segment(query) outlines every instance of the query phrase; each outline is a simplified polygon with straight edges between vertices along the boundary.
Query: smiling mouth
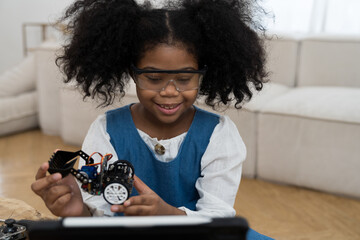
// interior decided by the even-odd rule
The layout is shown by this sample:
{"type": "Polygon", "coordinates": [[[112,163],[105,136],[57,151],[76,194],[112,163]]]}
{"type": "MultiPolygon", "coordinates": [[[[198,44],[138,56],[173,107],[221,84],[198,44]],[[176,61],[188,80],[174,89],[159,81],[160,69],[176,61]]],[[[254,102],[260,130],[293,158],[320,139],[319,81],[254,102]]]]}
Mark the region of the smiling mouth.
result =
{"type": "Polygon", "coordinates": [[[181,103],[179,104],[157,104],[158,109],[164,114],[167,115],[172,115],[176,113],[180,109],[181,103]]]}
{"type": "Polygon", "coordinates": [[[162,108],[169,110],[173,109],[179,106],[181,104],[158,104],[158,106],[160,106],[162,108]]]}

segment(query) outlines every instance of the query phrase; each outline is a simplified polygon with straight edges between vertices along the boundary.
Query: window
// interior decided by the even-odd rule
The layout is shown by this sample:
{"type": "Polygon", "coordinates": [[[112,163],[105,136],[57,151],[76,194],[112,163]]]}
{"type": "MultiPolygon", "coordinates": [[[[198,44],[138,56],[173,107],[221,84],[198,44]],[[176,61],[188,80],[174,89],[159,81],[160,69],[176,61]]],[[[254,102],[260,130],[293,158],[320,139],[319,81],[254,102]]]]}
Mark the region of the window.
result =
{"type": "Polygon", "coordinates": [[[265,24],[268,30],[276,32],[318,33],[343,34],[356,34],[360,35],[360,15],[357,10],[360,10],[360,0],[263,0],[262,4],[266,11],[275,17],[266,18],[266,22],[265,24]]]}

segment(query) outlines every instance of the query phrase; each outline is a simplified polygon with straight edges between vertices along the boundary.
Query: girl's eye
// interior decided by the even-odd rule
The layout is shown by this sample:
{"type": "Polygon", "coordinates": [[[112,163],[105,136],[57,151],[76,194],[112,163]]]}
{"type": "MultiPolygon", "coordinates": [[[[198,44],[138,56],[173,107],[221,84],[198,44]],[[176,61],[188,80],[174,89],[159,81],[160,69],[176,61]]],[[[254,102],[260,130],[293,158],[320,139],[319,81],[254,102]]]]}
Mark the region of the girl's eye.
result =
{"type": "Polygon", "coordinates": [[[177,81],[183,83],[189,82],[191,79],[189,78],[178,78],[177,81]]]}
{"type": "Polygon", "coordinates": [[[161,78],[156,76],[150,75],[149,75],[145,77],[147,78],[146,79],[153,82],[161,81],[161,78]]]}
{"type": "Polygon", "coordinates": [[[180,74],[182,75],[178,75],[176,78],[176,81],[180,83],[185,84],[191,81],[194,77],[194,75],[192,74],[180,74]]]}

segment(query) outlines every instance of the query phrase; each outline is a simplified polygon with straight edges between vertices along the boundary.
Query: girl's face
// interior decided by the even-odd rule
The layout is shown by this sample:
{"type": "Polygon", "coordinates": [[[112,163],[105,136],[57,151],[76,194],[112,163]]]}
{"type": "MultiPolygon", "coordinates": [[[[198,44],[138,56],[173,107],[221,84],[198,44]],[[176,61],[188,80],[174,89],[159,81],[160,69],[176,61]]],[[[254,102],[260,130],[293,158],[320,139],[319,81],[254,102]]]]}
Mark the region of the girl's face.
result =
{"type": "MultiPolygon", "coordinates": [[[[160,91],[145,90],[136,86],[138,98],[142,106],[143,113],[147,114],[147,119],[160,125],[181,123],[182,121],[193,117],[194,110],[192,106],[197,97],[198,90],[191,90],[179,92],[173,82],[171,81],[160,91]]],[[[154,48],[145,52],[144,56],[138,63],[136,67],[140,69],[151,70],[198,70],[198,63],[194,56],[187,51],[184,47],[171,46],[163,44],[159,44],[154,48]]]]}

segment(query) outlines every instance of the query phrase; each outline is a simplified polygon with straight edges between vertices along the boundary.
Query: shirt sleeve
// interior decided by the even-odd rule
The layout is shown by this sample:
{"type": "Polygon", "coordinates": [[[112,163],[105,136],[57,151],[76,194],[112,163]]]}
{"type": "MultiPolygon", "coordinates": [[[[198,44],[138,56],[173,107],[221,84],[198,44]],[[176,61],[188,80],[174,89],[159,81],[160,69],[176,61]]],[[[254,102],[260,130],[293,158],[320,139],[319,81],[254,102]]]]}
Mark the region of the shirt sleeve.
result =
{"type": "Polygon", "coordinates": [[[192,211],[184,207],[179,208],[184,211],[189,216],[225,217],[232,217],[237,213],[233,207],[241,178],[242,164],[246,157],[246,147],[235,125],[228,116],[221,116],[219,124],[215,128],[210,140],[209,144],[201,160],[201,177],[197,180],[196,185],[200,198],[196,205],[196,211],[192,211]]]}
{"type": "MultiPolygon", "coordinates": [[[[110,142],[110,137],[106,130],[106,115],[100,115],[91,125],[85,138],[82,146],[82,150],[86,153],[90,155],[94,152],[98,152],[104,155],[105,154],[110,153],[113,155],[112,159],[117,159],[117,156],[115,150],[110,142]]],[[[84,203],[86,204],[93,216],[113,216],[114,214],[110,209],[111,206],[104,199],[102,195],[92,195],[81,190],[84,203]]],[[[79,169],[84,163],[82,160],[79,164],[79,169]]]]}

